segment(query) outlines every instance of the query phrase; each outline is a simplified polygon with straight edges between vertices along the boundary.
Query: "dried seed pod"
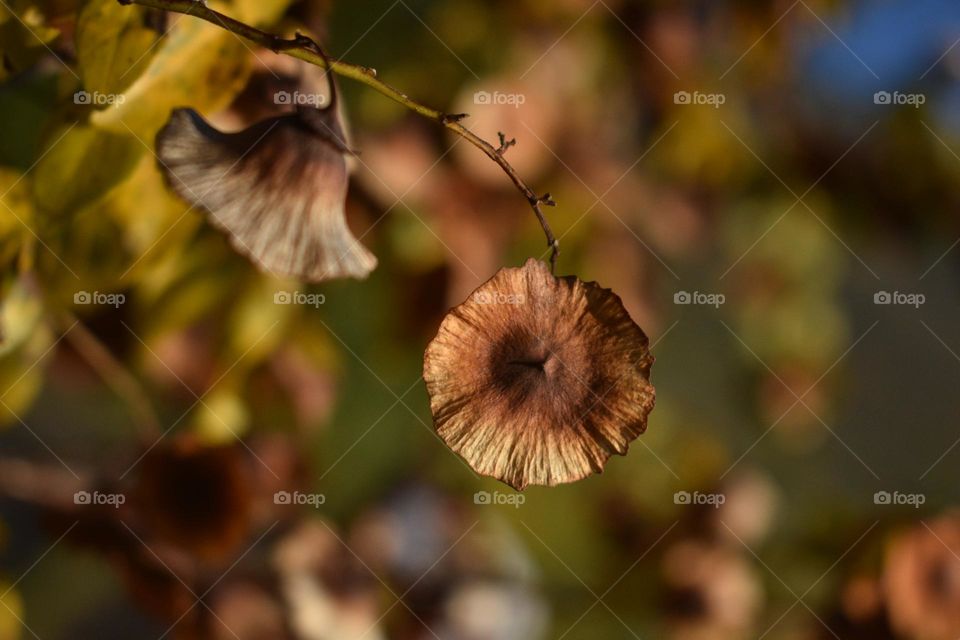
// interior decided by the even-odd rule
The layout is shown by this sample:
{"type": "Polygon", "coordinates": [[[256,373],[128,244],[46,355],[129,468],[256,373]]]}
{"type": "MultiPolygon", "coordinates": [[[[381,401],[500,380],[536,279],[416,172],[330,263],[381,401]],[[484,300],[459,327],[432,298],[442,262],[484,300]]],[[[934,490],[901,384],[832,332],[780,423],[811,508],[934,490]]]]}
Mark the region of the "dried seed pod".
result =
{"type": "Polygon", "coordinates": [[[211,223],[227,233],[236,250],[254,260],[263,270],[312,282],[341,277],[365,278],[376,265],[376,258],[354,237],[347,226],[344,209],[348,184],[348,172],[345,156],[349,151],[337,113],[336,96],[332,81],[330,104],[322,110],[301,105],[293,112],[263,120],[239,132],[225,133],[217,130],[192,109],[176,109],[157,137],[157,153],[169,186],[185,200],[209,212],[211,223]]]}
{"type": "Polygon", "coordinates": [[[521,268],[504,268],[479,288],[465,302],[448,313],[425,353],[424,373],[436,430],[443,440],[480,474],[492,476],[520,490],[530,484],[553,485],[576,481],[593,472],[601,472],[611,453],[625,454],[631,441],[644,431],[656,397],[648,375],[653,361],[644,332],[631,320],[618,297],[609,290],[571,276],[556,278],[544,263],[531,259],[521,268]]]}

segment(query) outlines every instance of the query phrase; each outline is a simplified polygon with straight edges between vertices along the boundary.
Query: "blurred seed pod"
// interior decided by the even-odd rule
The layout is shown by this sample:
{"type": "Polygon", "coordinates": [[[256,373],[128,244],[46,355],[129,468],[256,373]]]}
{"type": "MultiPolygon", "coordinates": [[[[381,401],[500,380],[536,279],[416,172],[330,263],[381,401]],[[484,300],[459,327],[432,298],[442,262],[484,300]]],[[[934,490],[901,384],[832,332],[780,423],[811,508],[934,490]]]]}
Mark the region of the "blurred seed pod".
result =
{"type": "Polygon", "coordinates": [[[402,486],[376,506],[363,512],[359,517],[350,532],[350,545],[376,573],[387,575],[400,584],[412,583],[426,571],[429,567],[469,525],[464,514],[450,498],[431,487],[416,484],[402,486]]]}
{"type": "Polygon", "coordinates": [[[360,517],[351,530],[350,545],[371,569],[390,583],[392,590],[407,594],[405,601],[409,609],[397,607],[386,623],[390,637],[400,640],[424,639],[433,635],[466,640],[534,640],[543,636],[547,615],[547,605],[538,588],[535,562],[519,537],[504,521],[485,519],[478,522],[462,502],[429,486],[414,483],[403,486],[360,517]],[[495,609],[503,615],[491,615],[495,609]]]}
{"type": "MultiPolygon", "coordinates": [[[[469,113],[470,118],[463,122],[475,133],[488,141],[497,141],[500,131],[509,139],[516,138],[524,143],[509,147],[506,153],[511,164],[527,182],[536,181],[555,162],[551,149],[557,146],[561,120],[561,107],[556,95],[540,83],[532,80],[518,82],[510,79],[493,77],[465,87],[453,102],[452,113],[469,113]]],[[[514,188],[499,166],[472,145],[461,143],[453,150],[457,160],[470,176],[484,184],[506,190],[514,188]]]]}
{"type": "Polygon", "coordinates": [[[762,584],[746,559],[729,547],[712,545],[692,540],[687,540],[674,545],[664,554],[662,570],[667,587],[666,604],[671,637],[675,640],[732,640],[747,637],[754,626],[763,604],[764,596],[762,584]]]}
{"type": "Polygon", "coordinates": [[[714,530],[734,543],[741,542],[749,546],[761,543],[767,537],[778,511],[780,496],[778,491],[768,476],[756,470],[745,470],[734,475],[722,486],[721,491],[725,499],[722,505],[711,510],[714,523],[714,530]]]}
{"type": "Polygon", "coordinates": [[[288,634],[283,603],[266,586],[251,580],[229,580],[209,597],[209,616],[206,608],[201,612],[204,618],[205,637],[214,640],[308,640],[304,638],[295,638],[288,634]]]}
{"type": "Polygon", "coordinates": [[[454,589],[445,602],[443,621],[435,628],[440,637],[455,638],[459,640],[535,640],[546,636],[548,614],[544,601],[534,592],[527,588],[513,584],[506,584],[485,580],[472,580],[464,583],[454,589]]]}
{"type": "Polygon", "coordinates": [[[375,640],[385,638],[380,626],[378,583],[374,576],[342,541],[339,535],[325,522],[314,519],[305,521],[284,536],[278,543],[272,554],[272,564],[279,577],[280,589],[288,608],[290,625],[297,637],[306,640],[334,640],[365,637],[375,640]]]}
{"type": "MultiPolygon", "coordinates": [[[[259,596],[282,600],[264,566],[263,554],[274,542],[273,530],[282,531],[302,516],[302,509],[279,504],[275,493],[301,486],[304,477],[301,453],[291,441],[278,436],[260,436],[244,444],[209,446],[190,435],[178,435],[156,444],[129,468],[130,480],[99,482],[92,473],[81,473],[79,479],[61,467],[46,467],[26,462],[0,460],[0,494],[38,507],[48,527],[59,535],[68,530],[65,542],[101,554],[115,569],[138,606],[170,623],[176,622],[174,636],[186,640],[215,637],[220,633],[205,607],[195,607],[198,594],[208,592],[205,601],[216,605],[224,591],[229,593],[238,580],[240,592],[251,596],[264,616],[259,623],[234,610],[238,626],[260,629],[260,624],[274,628],[267,611],[273,606],[259,596]]],[[[226,592],[224,603],[229,610],[238,599],[226,592]]]]}
{"type": "Polygon", "coordinates": [[[881,585],[875,577],[867,575],[859,575],[851,578],[843,585],[838,602],[834,608],[821,615],[823,623],[815,636],[818,640],[839,637],[851,640],[893,640],[897,638],[888,623],[881,585]]]}
{"type": "Polygon", "coordinates": [[[168,393],[174,393],[182,395],[186,398],[198,396],[206,390],[215,379],[216,371],[215,355],[212,349],[212,337],[206,327],[198,324],[184,329],[170,331],[147,339],[150,348],[145,348],[141,358],[145,372],[168,393]]]}
{"type": "Polygon", "coordinates": [[[351,152],[339,115],[335,86],[330,75],[328,99],[317,93],[277,91],[272,103],[285,105],[283,114],[260,120],[236,133],[222,133],[191,109],[177,109],[157,136],[157,154],[170,187],[192,205],[206,209],[213,224],[227,233],[234,248],[268,272],[314,282],[341,277],[365,278],[377,261],[352,235],[346,223],[345,207],[348,179],[346,156],[351,152]]]}
{"type": "Polygon", "coordinates": [[[892,626],[898,633],[915,640],[951,640],[960,636],[960,563],[956,560],[960,551],[960,512],[948,512],[934,520],[918,525],[894,538],[886,551],[883,586],[892,626]]]}
{"type": "Polygon", "coordinates": [[[328,419],[332,412],[337,390],[337,382],[330,372],[320,367],[302,352],[292,348],[285,348],[277,351],[271,359],[270,367],[274,376],[287,393],[292,402],[297,422],[304,431],[311,430],[328,419]]]}
{"type": "Polygon", "coordinates": [[[776,424],[772,433],[784,447],[795,452],[806,452],[814,450],[829,438],[829,433],[817,419],[830,420],[830,399],[826,386],[815,385],[819,376],[802,363],[786,363],[773,373],[765,372],[761,374],[757,399],[760,415],[765,427],[776,424]],[[804,400],[802,404],[797,401],[798,396],[804,400]]]}
{"type": "Polygon", "coordinates": [[[399,206],[398,199],[413,205],[421,205],[430,199],[433,191],[450,178],[448,165],[437,160],[438,154],[426,128],[418,121],[404,119],[395,127],[388,130],[366,135],[361,134],[360,145],[363,150],[363,163],[355,178],[380,203],[385,207],[399,206]]]}
{"type": "Polygon", "coordinates": [[[146,454],[139,465],[135,504],[142,522],[155,538],[202,559],[218,561],[234,552],[251,531],[252,477],[251,461],[240,446],[206,446],[194,438],[180,437],[170,443],[159,446],[146,454]]]}

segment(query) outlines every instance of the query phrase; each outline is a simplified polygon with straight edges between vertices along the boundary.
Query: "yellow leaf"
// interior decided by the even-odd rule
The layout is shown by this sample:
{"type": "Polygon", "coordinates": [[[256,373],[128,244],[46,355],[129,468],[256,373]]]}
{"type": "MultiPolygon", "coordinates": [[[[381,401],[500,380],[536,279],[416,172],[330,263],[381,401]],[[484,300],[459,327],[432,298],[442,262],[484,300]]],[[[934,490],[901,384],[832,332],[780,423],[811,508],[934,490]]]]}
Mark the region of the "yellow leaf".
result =
{"type": "Polygon", "coordinates": [[[289,5],[291,4],[290,0],[233,0],[234,13],[230,15],[243,22],[254,25],[270,24],[280,19],[289,5]]]}
{"type": "Polygon", "coordinates": [[[89,94],[115,95],[134,82],[147,66],[156,50],[156,43],[160,36],[156,30],[148,26],[146,9],[134,6],[123,6],[115,0],[92,0],[81,10],[76,30],[77,61],[84,88],[89,94]]]}
{"type": "Polygon", "coordinates": [[[210,444],[228,444],[233,442],[247,431],[250,425],[250,414],[245,402],[227,383],[221,383],[221,387],[215,390],[205,397],[198,407],[194,425],[195,432],[206,442],[210,444]]]}
{"type": "Polygon", "coordinates": [[[24,180],[19,172],[4,168],[0,168],[0,193],[5,194],[0,197],[0,263],[6,264],[16,256],[19,251],[25,233],[29,233],[26,226],[31,224],[32,216],[32,209],[29,198],[28,181],[24,180]]]}
{"type": "Polygon", "coordinates": [[[82,124],[53,134],[51,145],[36,166],[33,176],[33,190],[36,203],[46,212],[55,216],[66,216],[77,212],[83,207],[100,199],[114,186],[125,179],[133,169],[142,154],[147,151],[145,145],[130,135],[119,135],[82,124]]]}
{"type": "Polygon", "coordinates": [[[250,69],[247,45],[239,37],[220,28],[188,16],[171,16],[174,24],[152,58],[148,67],[124,93],[122,101],[114,107],[95,112],[91,117],[91,122],[100,127],[119,133],[133,132],[152,146],[154,136],[167,120],[173,108],[187,106],[209,113],[226,107],[243,87],[250,69]]]}
{"type": "Polygon", "coordinates": [[[0,82],[9,76],[32,65],[42,56],[50,54],[46,46],[59,35],[59,30],[49,25],[47,18],[33,2],[0,2],[0,82]]]}
{"type": "Polygon", "coordinates": [[[168,190],[159,171],[156,160],[151,154],[144,154],[130,177],[111,192],[102,206],[102,212],[114,220],[122,227],[124,235],[123,245],[137,260],[147,252],[161,251],[160,241],[183,242],[186,235],[193,234],[193,226],[181,223],[200,218],[200,214],[178,199],[168,190]]]}
{"type": "Polygon", "coordinates": [[[0,640],[18,640],[22,637],[20,620],[24,617],[23,604],[18,592],[11,587],[7,588],[3,583],[0,583],[0,604],[0,640]]]}
{"type": "MultiPolygon", "coordinates": [[[[252,367],[272,353],[284,338],[286,328],[293,313],[299,309],[287,299],[298,287],[296,283],[258,274],[252,283],[239,295],[231,312],[230,326],[229,357],[234,358],[243,356],[243,362],[240,366],[245,368],[252,367]]],[[[313,299],[323,299],[319,294],[314,294],[313,299]]]]}

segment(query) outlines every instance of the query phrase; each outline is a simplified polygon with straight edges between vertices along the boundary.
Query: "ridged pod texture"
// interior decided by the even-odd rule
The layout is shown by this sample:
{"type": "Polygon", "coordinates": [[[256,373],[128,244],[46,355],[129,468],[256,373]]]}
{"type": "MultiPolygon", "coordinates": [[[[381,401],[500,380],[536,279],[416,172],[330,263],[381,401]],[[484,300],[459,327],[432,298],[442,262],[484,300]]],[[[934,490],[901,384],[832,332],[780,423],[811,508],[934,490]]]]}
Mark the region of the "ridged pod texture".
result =
{"type": "Polygon", "coordinates": [[[611,454],[625,454],[631,441],[644,432],[656,395],[648,377],[654,360],[645,333],[632,321],[619,298],[609,290],[573,277],[555,277],[543,262],[531,259],[522,268],[504,268],[472,294],[465,302],[448,313],[425,353],[424,374],[436,431],[442,439],[478,473],[499,479],[520,491],[529,485],[554,485],[577,481],[592,473],[600,473],[611,454]]]}
{"type": "Polygon", "coordinates": [[[227,233],[235,249],[255,262],[262,270],[313,283],[341,277],[365,278],[376,265],[376,258],[355,238],[347,226],[344,209],[348,185],[348,174],[344,155],[343,136],[333,111],[305,110],[264,120],[236,133],[221,133],[191,109],[177,109],[157,136],[157,154],[169,186],[190,204],[207,211],[212,224],[227,233]]]}

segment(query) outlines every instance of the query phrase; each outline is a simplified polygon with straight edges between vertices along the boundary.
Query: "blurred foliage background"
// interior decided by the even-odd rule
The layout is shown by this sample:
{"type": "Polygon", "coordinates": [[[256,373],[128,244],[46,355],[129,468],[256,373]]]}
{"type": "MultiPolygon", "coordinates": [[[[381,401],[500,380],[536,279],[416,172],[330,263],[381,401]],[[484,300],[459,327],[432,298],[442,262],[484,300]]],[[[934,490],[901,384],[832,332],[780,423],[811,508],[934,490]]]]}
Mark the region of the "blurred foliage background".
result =
{"type": "Polygon", "coordinates": [[[948,0],[635,2],[628,0],[371,0],[362,3],[234,0],[210,5],[274,33],[313,32],[335,57],[376,68],[380,77],[426,105],[471,115],[464,123],[493,142],[499,130],[518,140],[507,157],[536,191],[551,191],[559,206],[546,211],[563,248],[558,271],[611,286],[652,340],[657,403],[647,433],[600,475],[566,487],[528,489],[520,502],[506,486],[475,476],[433,433],[421,372],[423,351],[444,313],[500,268],[545,255],[541,232],[526,203],[496,166],[475,149],[364,86],[340,82],[357,156],[347,205],[351,228],[381,261],[369,280],[306,285],[262,275],[162,183],[152,139],[175,107],[190,105],[226,129],[247,125],[299,66],[199,20],[101,0],[3,0],[0,12],[0,259],[3,266],[0,365],[0,638],[11,638],[451,638],[902,638],[935,640],[960,637],[960,519],[956,517],[960,366],[960,217],[960,6],[948,0]],[[96,488],[128,497],[120,509],[79,509],[72,494],[96,488]],[[273,492],[294,489],[323,497],[320,506],[275,504],[273,492]],[[281,292],[322,294],[314,305],[275,304],[281,292]],[[77,101],[77,92],[120,99],[77,101]]]}

